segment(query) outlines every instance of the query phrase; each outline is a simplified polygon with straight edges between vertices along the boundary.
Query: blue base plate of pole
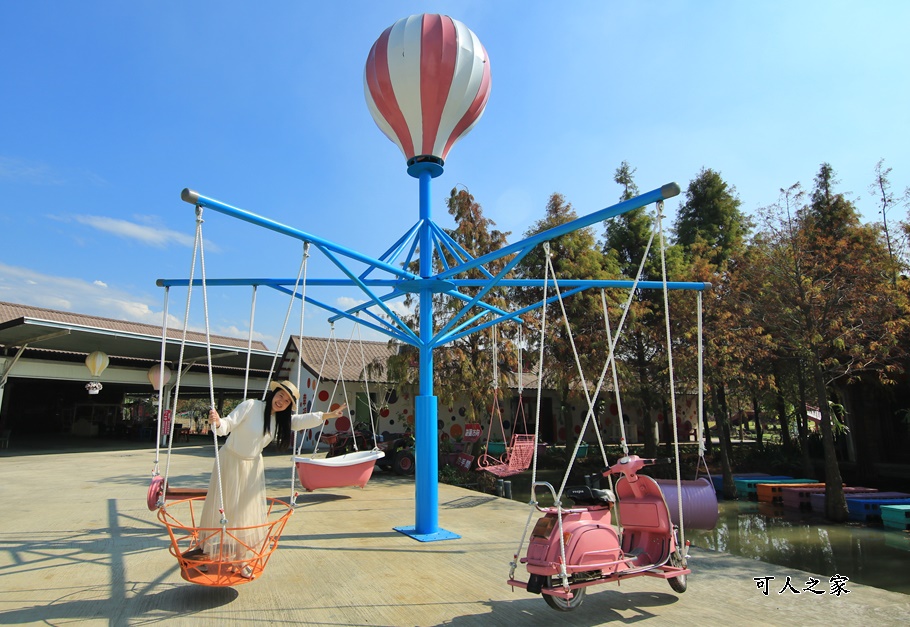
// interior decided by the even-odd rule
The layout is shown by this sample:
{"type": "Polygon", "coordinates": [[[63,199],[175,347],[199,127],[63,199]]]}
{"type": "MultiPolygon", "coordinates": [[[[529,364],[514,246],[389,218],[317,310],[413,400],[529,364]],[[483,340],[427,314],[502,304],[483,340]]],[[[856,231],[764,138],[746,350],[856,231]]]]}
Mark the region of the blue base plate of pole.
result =
{"type": "Polygon", "coordinates": [[[432,533],[417,533],[416,526],[407,526],[405,527],[393,527],[394,530],[409,536],[421,542],[430,542],[447,540],[460,539],[461,536],[452,532],[442,529],[438,529],[432,533]]]}

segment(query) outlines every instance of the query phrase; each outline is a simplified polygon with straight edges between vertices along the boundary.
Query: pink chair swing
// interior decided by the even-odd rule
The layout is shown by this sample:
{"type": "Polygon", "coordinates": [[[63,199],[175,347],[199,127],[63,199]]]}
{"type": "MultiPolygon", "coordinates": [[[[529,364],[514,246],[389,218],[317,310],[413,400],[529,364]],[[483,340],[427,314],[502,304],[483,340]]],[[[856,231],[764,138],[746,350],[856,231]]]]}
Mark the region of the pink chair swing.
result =
{"type": "MultiPolygon", "coordinates": [[[[514,433],[502,456],[497,457],[484,453],[478,459],[478,470],[486,471],[499,477],[506,477],[516,475],[528,469],[531,463],[536,445],[535,435],[523,433],[514,433]]],[[[505,430],[502,420],[499,398],[499,388],[494,386],[494,396],[490,420],[490,427],[487,431],[486,451],[489,448],[494,416],[498,418],[501,432],[505,438],[505,430]]],[[[520,415],[526,432],[527,430],[527,423],[523,406],[523,397],[519,395],[518,406],[513,424],[513,431],[520,415]]]]}

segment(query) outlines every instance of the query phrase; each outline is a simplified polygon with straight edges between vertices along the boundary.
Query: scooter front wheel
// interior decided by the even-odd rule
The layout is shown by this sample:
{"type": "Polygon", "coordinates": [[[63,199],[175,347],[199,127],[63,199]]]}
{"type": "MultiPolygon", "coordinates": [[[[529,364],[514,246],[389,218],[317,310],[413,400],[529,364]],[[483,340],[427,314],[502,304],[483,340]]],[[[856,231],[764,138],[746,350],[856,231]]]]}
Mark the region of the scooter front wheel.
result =
{"type": "MultiPolygon", "coordinates": [[[[671,588],[678,593],[684,593],[687,589],[687,575],[683,574],[675,577],[668,578],[667,580],[671,588]]],[[[679,568],[686,568],[686,560],[680,556],[676,550],[670,557],[670,565],[679,568]]]]}
{"type": "Polygon", "coordinates": [[[586,588],[580,587],[571,591],[573,595],[572,599],[565,599],[561,597],[550,595],[545,592],[542,593],[543,598],[550,607],[558,611],[566,612],[574,610],[581,605],[584,600],[586,593],[586,588]]]}

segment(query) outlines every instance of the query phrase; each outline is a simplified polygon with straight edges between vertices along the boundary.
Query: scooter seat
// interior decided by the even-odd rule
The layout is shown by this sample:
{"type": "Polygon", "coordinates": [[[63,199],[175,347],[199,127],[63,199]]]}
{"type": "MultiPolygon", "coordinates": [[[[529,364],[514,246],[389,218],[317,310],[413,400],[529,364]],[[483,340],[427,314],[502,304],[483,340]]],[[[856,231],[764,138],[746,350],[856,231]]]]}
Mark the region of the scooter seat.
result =
{"type": "Polygon", "coordinates": [[[580,486],[567,487],[565,492],[566,496],[572,499],[576,505],[586,506],[601,506],[614,504],[616,500],[614,493],[610,490],[606,489],[594,489],[585,485],[580,486]]]}

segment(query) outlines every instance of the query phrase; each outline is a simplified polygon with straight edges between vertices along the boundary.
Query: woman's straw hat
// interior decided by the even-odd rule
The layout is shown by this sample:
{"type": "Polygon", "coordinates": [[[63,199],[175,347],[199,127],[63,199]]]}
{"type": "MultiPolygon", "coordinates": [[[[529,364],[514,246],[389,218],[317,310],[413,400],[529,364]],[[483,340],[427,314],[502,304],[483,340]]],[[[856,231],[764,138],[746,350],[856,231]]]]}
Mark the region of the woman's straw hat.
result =
{"type": "Polygon", "coordinates": [[[293,405],[296,407],[299,397],[299,393],[298,389],[294,384],[287,380],[283,381],[272,381],[270,384],[270,390],[275,390],[280,388],[290,395],[293,405]]]}

